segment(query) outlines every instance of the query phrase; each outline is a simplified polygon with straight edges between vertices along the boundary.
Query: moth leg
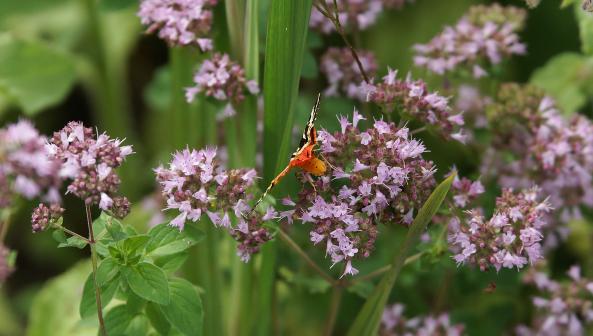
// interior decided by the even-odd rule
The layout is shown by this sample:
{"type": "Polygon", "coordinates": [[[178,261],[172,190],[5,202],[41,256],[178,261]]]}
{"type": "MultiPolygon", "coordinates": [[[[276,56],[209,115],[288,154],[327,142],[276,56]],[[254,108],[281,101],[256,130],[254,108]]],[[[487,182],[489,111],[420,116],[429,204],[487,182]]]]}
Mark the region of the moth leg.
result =
{"type": "Polygon", "coordinates": [[[257,201],[254,205],[251,211],[251,214],[272,189],[275,185],[277,185],[282,178],[289,172],[292,167],[293,166],[289,164],[286,168],[277,175],[270,183],[264,192],[257,201]]]}
{"type": "Polygon", "coordinates": [[[325,158],[321,152],[319,152],[318,155],[324,162],[325,163],[333,170],[336,170],[336,168],[325,158]]]}

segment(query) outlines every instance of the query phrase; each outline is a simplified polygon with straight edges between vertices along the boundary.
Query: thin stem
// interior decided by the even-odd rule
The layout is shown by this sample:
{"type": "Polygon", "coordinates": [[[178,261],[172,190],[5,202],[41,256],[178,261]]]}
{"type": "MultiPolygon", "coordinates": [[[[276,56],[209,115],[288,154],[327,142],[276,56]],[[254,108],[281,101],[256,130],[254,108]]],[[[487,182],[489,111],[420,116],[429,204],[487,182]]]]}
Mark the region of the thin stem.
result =
{"type": "Polygon", "coordinates": [[[338,2],[334,1],[334,15],[330,15],[330,10],[325,2],[322,1],[314,5],[319,10],[321,14],[327,17],[334,25],[338,33],[346,45],[350,50],[355,60],[363,78],[366,83],[370,83],[371,81],[364,68],[356,50],[353,46],[349,41],[341,24],[339,18],[337,3],[338,2]]]}
{"type": "Polygon", "coordinates": [[[342,296],[343,292],[343,286],[334,286],[332,291],[332,295],[330,303],[330,309],[328,318],[326,324],[324,335],[328,336],[332,336],[335,326],[336,319],[339,311],[342,296]]]}
{"type": "Polygon", "coordinates": [[[91,258],[93,270],[93,279],[95,290],[95,296],[96,300],[97,312],[99,323],[100,335],[107,336],[107,332],[105,327],[105,323],[103,317],[101,297],[101,293],[100,288],[98,284],[96,275],[97,273],[97,254],[96,252],[94,235],[92,225],[90,205],[85,204],[85,209],[89,234],[89,242],[91,250],[91,258]]]}
{"type": "Polygon", "coordinates": [[[64,231],[64,232],[83,240],[89,244],[90,244],[90,240],[77,233],[66,228],[62,226],[53,226],[57,229],[64,231]]]}
{"type": "Polygon", "coordinates": [[[304,252],[282,229],[278,229],[279,234],[281,239],[301,257],[308,263],[311,268],[312,268],[329,283],[335,286],[337,281],[330,276],[324,271],[304,252]]]}
{"type": "MultiPolygon", "coordinates": [[[[351,286],[357,283],[375,278],[376,277],[383,274],[391,269],[391,265],[386,265],[372,272],[362,276],[356,278],[347,283],[346,286],[351,286]]],[[[407,265],[414,262],[419,259],[423,254],[424,256],[424,252],[419,252],[405,259],[404,265],[407,265]]]]}
{"type": "Polygon", "coordinates": [[[425,126],[423,126],[419,128],[412,131],[411,131],[410,135],[414,135],[422,132],[426,130],[428,128],[425,126]]]}

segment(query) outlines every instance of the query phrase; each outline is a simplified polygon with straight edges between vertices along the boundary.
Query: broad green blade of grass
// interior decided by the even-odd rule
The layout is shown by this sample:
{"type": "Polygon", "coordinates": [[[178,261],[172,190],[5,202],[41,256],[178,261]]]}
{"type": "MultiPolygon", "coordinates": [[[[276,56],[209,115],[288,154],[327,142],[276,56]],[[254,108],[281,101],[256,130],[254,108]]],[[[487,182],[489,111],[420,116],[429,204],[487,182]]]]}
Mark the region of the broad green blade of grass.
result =
{"type": "Polygon", "coordinates": [[[420,235],[425,231],[426,227],[440,207],[448,192],[455,177],[454,173],[446,179],[440,183],[430,196],[427,201],[420,210],[409,229],[405,240],[394,258],[390,269],[382,278],[378,285],[371,294],[358,314],[348,333],[349,336],[368,335],[377,335],[379,328],[382,314],[392,289],[404,263],[407,256],[414,245],[418,240],[420,235]]]}
{"type": "MultiPolygon", "coordinates": [[[[255,269],[254,262],[244,263],[237,257],[233,255],[233,277],[231,297],[234,301],[230,308],[230,335],[251,335],[253,324],[256,313],[253,309],[255,269]]],[[[232,1],[227,2],[244,5],[243,12],[245,16],[240,18],[241,25],[228,23],[229,32],[234,50],[235,43],[240,44],[233,40],[233,35],[241,35],[243,49],[241,53],[241,62],[245,69],[247,80],[254,80],[261,84],[259,77],[259,36],[258,32],[259,22],[259,0],[248,0],[244,3],[232,1]]],[[[247,95],[236,118],[238,122],[236,128],[240,141],[236,144],[229,144],[240,148],[240,164],[247,167],[255,167],[257,136],[257,96],[247,95]]],[[[227,8],[227,20],[232,19],[227,8]]],[[[235,242],[231,240],[233,250],[235,247],[235,242]]]]}
{"type": "MultiPolygon", "coordinates": [[[[293,118],[296,102],[311,9],[312,0],[272,0],[269,7],[265,53],[264,78],[264,132],[263,141],[264,153],[263,182],[268,183],[275,175],[282,164],[286,164],[290,151],[293,118]]],[[[262,250],[262,262],[258,280],[259,286],[257,294],[259,300],[256,309],[259,315],[257,321],[257,335],[270,335],[272,316],[272,302],[274,287],[276,251],[276,242],[271,241],[262,250]]]]}

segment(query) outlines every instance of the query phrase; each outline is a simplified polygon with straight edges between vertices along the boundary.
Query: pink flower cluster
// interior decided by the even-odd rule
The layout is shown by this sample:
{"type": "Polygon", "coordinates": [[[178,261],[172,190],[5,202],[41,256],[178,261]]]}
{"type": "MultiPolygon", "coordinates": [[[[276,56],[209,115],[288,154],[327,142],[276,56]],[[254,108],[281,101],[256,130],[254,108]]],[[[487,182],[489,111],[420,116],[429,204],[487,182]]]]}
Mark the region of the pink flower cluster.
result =
{"type": "MultiPolygon", "coordinates": [[[[329,83],[329,87],[325,90],[324,94],[328,96],[335,96],[341,93],[345,94],[349,97],[364,101],[366,96],[361,88],[364,78],[349,48],[337,48],[333,47],[328,49],[321,59],[320,70],[326,77],[329,83]]],[[[371,51],[358,50],[357,53],[363,67],[368,76],[373,77],[377,69],[377,63],[374,55],[371,51]]]]}
{"type": "Polygon", "coordinates": [[[29,121],[23,120],[0,129],[0,208],[9,207],[14,193],[29,199],[40,197],[45,201],[56,203],[61,201],[59,190],[61,179],[58,173],[60,166],[59,161],[47,157],[45,146],[46,138],[40,134],[29,121]]]}
{"type": "Polygon", "coordinates": [[[585,327],[593,325],[593,282],[581,276],[580,266],[573,266],[568,270],[569,281],[559,282],[550,279],[547,274],[532,269],[523,279],[526,283],[535,285],[539,291],[538,295],[533,297],[533,304],[536,310],[531,326],[522,325],[516,328],[516,335],[523,336],[586,335],[585,327]]]}
{"type": "MultiPolygon", "coordinates": [[[[397,128],[393,123],[375,121],[374,126],[364,131],[358,129],[358,123],[364,118],[355,111],[351,122],[345,117],[340,118],[341,130],[332,134],[324,130],[319,131],[320,150],[329,168],[327,174],[314,182],[315,188],[310,188],[306,182],[297,201],[285,200],[285,204],[293,208],[282,213],[291,223],[294,219],[314,225],[310,235],[311,241],[315,244],[323,243],[334,264],[341,262],[345,263],[345,274],[356,274],[357,270],[351,265],[354,258],[367,258],[373,250],[380,223],[395,223],[410,224],[415,215],[415,211],[421,207],[435,185],[433,174],[435,170],[432,162],[426,161],[421,156],[427,150],[422,143],[410,137],[408,128],[397,128]],[[331,179],[336,180],[337,185],[332,185],[331,179]]],[[[301,173],[301,179],[305,182],[311,177],[301,173]]]]}
{"type": "Polygon", "coordinates": [[[218,0],[142,0],[138,14],[141,19],[141,23],[148,26],[147,33],[152,33],[158,31],[158,36],[172,45],[198,45],[202,51],[207,51],[212,49],[212,40],[207,37],[211,29],[213,15],[212,8],[217,4],[218,0]]]}
{"type": "Polygon", "coordinates": [[[198,93],[203,93],[205,96],[212,97],[218,100],[228,102],[224,112],[224,116],[231,116],[235,114],[233,104],[240,104],[245,98],[245,92],[254,95],[259,94],[259,87],[256,81],[246,79],[244,69],[237,63],[231,60],[227,54],[215,53],[212,58],[204,61],[199,69],[194,76],[194,80],[195,86],[186,88],[186,98],[188,102],[192,102],[198,93]]]}
{"type": "Polygon", "coordinates": [[[270,216],[263,216],[256,213],[247,214],[251,212],[247,202],[250,194],[249,190],[255,188],[256,173],[254,169],[239,169],[223,170],[216,158],[217,154],[216,148],[207,148],[202,150],[194,150],[186,149],[173,154],[173,158],[167,168],[161,166],[155,169],[156,178],[161,186],[163,196],[168,204],[166,210],[176,210],[177,214],[170,224],[182,230],[187,221],[197,222],[203,214],[207,215],[215,226],[227,229],[234,238],[239,242],[238,253],[244,261],[248,261],[251,254],[258,251],[259,246],[271,238],[267,230],[259,225],[262,221],[269,220],[270,216]],[[237,226],[232,226],[230,214],[231,210],[238,220],[237,226]]]}
{"type": "Polygon", "coordinates": [[[436,128],[441,134],[447,138],[451,138],[461,142],[465,142],[466,136],[461,128],[464,123],[463,117],[461,113],[453,113],[449,105],[448,99],[435,92],[429,92],[426,83],[421,80],[412,81],[409,75],[405,80],[397,79],[397,71],[389,69],[388,74],[384,77],[382,83],[371,85],[365,85],[364,89],[367,96],[367,100],[375,103],[382,107],[384,113],[389,113],[398,112],[405,116],[415,118],[436,128]]]}
{"type": "MultiPolygon", "coordinates": [[[[370,27],[376,22],[379,15],[383,9],[383,4],[382,0],[337,0],[337,11],[341,26],[347,31],[364,30],[370,27]]],[[[315,8],[311,12],[309,24],[311,28],[325,34],[329,34],[336,30],[332,22],[315,8]]],[[[334,0],[320,0],[326,2],[327,6],[331,12],[329,13],[335,16],[334,0]]]]}
{"type": "Polygon", "coordinates": [[[492,266],[498,271],[503,267],[520,269],[529,263],[533,264],[542,257],[540,240],[544,239],[540,229],[545,225],[546,215],[551,209],[546,200],[538,201],[538,189],[533,189],[514,192],[508,189],[504,190],[501,196],[497,198],[495,211],[492,217],[487,221],[477,208],[467,212],[467,218],[454,217],[449,224],[450,233],[448,238],[452,251],[456,254],[452,257],[458,264],[469,264],[478,266],[483,272],[492,266]]]}
{"type": "Polygon", "coordinates": [[[31,215],[32,229],[33,233],[44,231],[50,224],[54,223],[59,220],[62,216],[64,209],[57,204],[51,204],[49,207],[41,202],[34,210],[31,215]]]}
{"type": "Polygon", "coordinates": [[[129,212],[129,203],[126,197],[117,196],[120,180],[115,170],[122,164],[127,156],[133,153],[132,146],[121,146],[123,141],[118,139],[112,139],[106,134],[95,135],[92,128],[85,127],[81,122],[69,122],[63,129],[55,133],[46,145],[46,149],[50,159],[60,162],[59,176],[73,181],[67,186],[67,192],[73,194],[81,199],[88,205],[97,204],[103,211],[109,211],[118,218],[124,218],[129,212]]]}
{"type": "Polygon", "coordinates": [[[484,193],[485,189],[480,181],[473,181],[465,177],[460,178],[456,175],[452,184],[451,191],[453,195],[453,201],[454,205],[460,209],[465,209],[477,199],[480,195],[484,193]]]}
{"type": "Polygon", "coordinates": [[[522,28],[525,18],[525,11],[514,7],[502,7],[497,4],[489,6],[475,6],[453,27],[447,27],[427,44],[418,44],[413,47],[416,53],[414,60],[415,65],[425,68],[432,72],[441,75],[446,72],[455,70],[462,67],[471,71],[473,77],[478,78],[488,75],[485,67],[499,64],[506,57],[517,54],[523,54],[527,51],[525,45],[520,42],[517,32],[522,28]]]}
{"type": "Polygon", "coordinates": [[[437,316],[427,315],[429,316],[420,316],[412,318],[406,318],[403,314],[405,307],[403,304],[396,303],[385,308],[383,312],[379,334],[381,336],[394,336],[398,335],[415,336],[441,335],[454,336],[459,336],[463,335],[465,327],[461,324],[451,324],[448,314],[444,313],[437,316]]]}
{"type": "Polygon", "coordinates": [[[490,107],[491,123],[495,136],[493,144],[494,149],[488,153],[483,169],[485,174],[496,176],[503,187],[524,188],[536,185],[540,186],[545,194],[550,195],[550,203],[559,212],[561,223],[580,216],[580,206],[593,207],[593,122],[580,114],[567,119],[556,109],[554,101],[539,90],[531,86],[522,87],[515,84],[502,86],[496,105],[490,107]],[[513,160],[506,162],[502,161],[502,156],[506,153],[512,154],[513,160]]]}

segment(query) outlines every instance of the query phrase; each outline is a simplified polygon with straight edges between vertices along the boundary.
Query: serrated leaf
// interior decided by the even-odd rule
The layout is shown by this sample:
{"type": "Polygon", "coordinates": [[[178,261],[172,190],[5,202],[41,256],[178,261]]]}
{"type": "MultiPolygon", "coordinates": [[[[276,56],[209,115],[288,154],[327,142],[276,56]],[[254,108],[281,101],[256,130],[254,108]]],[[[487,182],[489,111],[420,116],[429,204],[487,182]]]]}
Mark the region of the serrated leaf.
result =
{"type": "Polygon", "coordinates": [[[410,226],[405,240],[391,264],[391,268],[383,276],[361,309],[348,332],[348,336],[367,335],[375,335],[378,333],[383,311],[396,280],[409,252],[416,243],[428,224],[439,209],[447,194],[456,175],[452,173],[448,178],[441,182],[431,194],[426,202],[422,207],[414,220],[410,226]]]}
{"type": "Polygon", "coordinates": [[[185,335],[203,335],[203,312],[202,303],[197,291],[192,284],[185,280],[180,278],[175,278],[170,280],[169,284],[170,290],[170,303],[167,305],[161,305],[161,311],[168,321],[173,326],[185,335]]]}
{"type": "Polygon", "coordinates": [[[80,238],[76,236],[72,236],[68,238],[67,238],[65,242],[58,244],[58,248],[70,247],[74,247],[80,249],[84,249],[87,245],[87,241],[80,238]]]}
{"type": "Polygon", "coordinates": [[[145,262],[138,263],[139,264],[122,268],[123,275],[132,291],[137,295],[149,301],[161,304],[169,304],[169,288],[166,275],[163,270],[152,264],[145,262]]]}
{"type": "Polygon", "coordinates": [[[103,286],[115,278],[119,272],[119,265],[114,258],[109,257],[109,258],[104,259],[100,262],[98,266],[96,275],[97,279],[98,286],[103,286]]]}
{"type": "Polygon", "coordinates": [[[61,101],[69,92],[74,83],[76,76],[73,58],[65,53],[53,49],[38,41],[20,41],[7,34],[0,36],[0,89],[10,95],[26,114],[32,115],[61,101]]]}
{"type": "MultiPolygon", "coordinates": [[[[92,273],[88,275],[88,276],[84,284],[82,298],[80,302],[79,309],[79,315],[83,318],[97,314],[96,296],[92,273]]],[[[101,292],[101,304],[104,309],[112,299],[115,294],[119,285],[119,280],[117,281],[113,281],[104,286],[100,286],[101,292]]]]}

